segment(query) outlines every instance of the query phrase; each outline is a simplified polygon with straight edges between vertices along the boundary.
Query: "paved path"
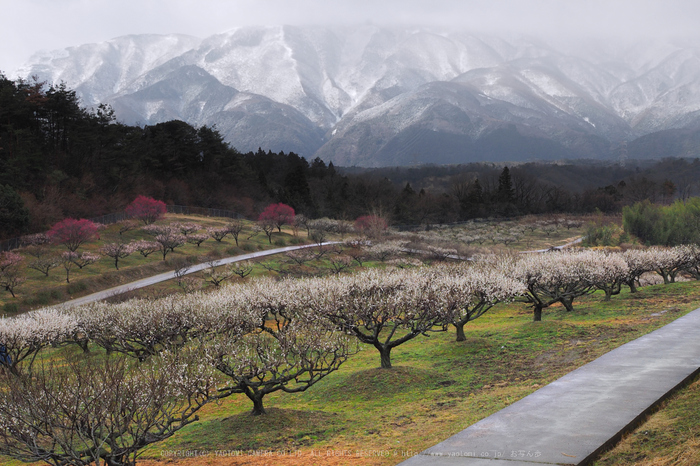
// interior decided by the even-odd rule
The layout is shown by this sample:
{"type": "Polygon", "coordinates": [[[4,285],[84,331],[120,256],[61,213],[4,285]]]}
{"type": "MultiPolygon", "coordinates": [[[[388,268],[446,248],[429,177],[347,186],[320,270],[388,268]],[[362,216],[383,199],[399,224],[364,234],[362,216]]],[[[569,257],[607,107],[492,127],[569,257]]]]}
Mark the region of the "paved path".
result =
{"type": "Polygon", "coordinates": [[[623,433],[635,428],[650,409],[673,391],[700,371],[700,308],[661,328],[626,344],[579,368],[504,409],[482,420],[444,441],[401,463],[402,466],[533,466],[545,464],[566,465],[583,465],[593,460],[599,452],[617,442],[623,433]]]}
{"type": "MultiPolygon", "coordinates": [[[[65,307],[71,307],[108,298],[120,294],[137,289],[142,288],[161,282],[176,278],[175,272],[171,271],[149,277],[78,298],[63,303],[56,306],[65,307]]],[[[187,270],[186,274],[194,273],[209,268],[211,263],[215,266],[254,259],[270,255],[278,254],[290,251],[312,247],[318,247],[317,243],[308,245],[292,246],[267,250],[241,255],[226,258],[210,262],[193,265],[187,270]]],[[[326,245],[337,244],[337,242],[326,242],[321,245],[326,245]]]]}
{"type": "Polygon", "coordinates": [[[582,243],[582,242],[584,238],[583,236],[579,238],[578,238],[563,245],[559,246],[555,246],[548,248],[543,249],[526,251],[525,251],[520,252],[524,254],[529,253],[542,253],[547,252],[553,250],[562,250],[576,244],[582,243]]]}

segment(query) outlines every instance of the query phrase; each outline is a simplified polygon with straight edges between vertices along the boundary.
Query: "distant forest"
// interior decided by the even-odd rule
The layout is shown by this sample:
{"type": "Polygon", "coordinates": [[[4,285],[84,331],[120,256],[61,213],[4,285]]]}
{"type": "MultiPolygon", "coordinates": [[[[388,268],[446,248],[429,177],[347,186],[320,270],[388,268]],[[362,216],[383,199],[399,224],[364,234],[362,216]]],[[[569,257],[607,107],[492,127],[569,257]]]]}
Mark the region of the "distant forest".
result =
{"type": "Polygon", "coordinates": [[[292,153],[263,151],[242,153],[224,141],[214,127],[195,128],[179,120],[142,127],[120,124],[107,105],[91,110],[81,107],[75,92],[63,86],[31,81],[13,81],[0,74],[0,239],[43,230],[64,217],[87,218],[121,210],[138,195],[147,195],[171,204],[229,209],[252,219],[270,202],[284,202],[309,217],[352,219],[371,213],[384,216],[393,224],[452,222],[478,217],[554,213],[619,212],[623,206],[647,199],[653,202],[666,203],[695,194],[700,178],[700,159],[673,159],[605,165],[598,162],[532,163],[512,165],[480,164],[370,169],[335,167],[319,159],[308,161],[292,153]]]}

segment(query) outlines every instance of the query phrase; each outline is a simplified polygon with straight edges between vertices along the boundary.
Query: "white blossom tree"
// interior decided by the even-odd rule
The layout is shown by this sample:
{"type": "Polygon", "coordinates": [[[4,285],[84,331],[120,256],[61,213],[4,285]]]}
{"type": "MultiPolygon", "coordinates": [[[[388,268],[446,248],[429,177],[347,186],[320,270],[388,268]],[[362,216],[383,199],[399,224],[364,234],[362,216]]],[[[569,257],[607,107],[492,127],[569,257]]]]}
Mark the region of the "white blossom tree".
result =
{"type": "Polygon", "coordinates": [[[152,254],[160,250],[161,246],[159,242],[143,240],[139,240],[131,243],[135,251],[138,251],[143,257],[147,257],[152,254]]]}
{"type": "Polygon", "coordinates": [[[15,288],[25,282],[25,279],[20,268],[20,265],[24,260],[23,256],[11,251],[0,253],[0,287],[11,293],[12,297],[15,298],[15,288]]]}
{"type": "Polygon", "coordinates": [[[31,373],[31,367],[40,350],[49,346],[60,344],[73,337],[77,329],[77,319],[63,312],[53,309],[35,311],[10,318],[0,318],[0,367],[4,367],[14,374],[18,374],[22,368],[31,373]]]}
{"type": "Polygon", "coordinates": [[[243,221],[239,219],[232,219],[227,223],[226,228],[228,232],[234,239],[236,246],[239,246],[239,237],[245,226],[243,221]]]}
{"type": "Polygon", "coordinates": [[[453,310],[444,302],[447,298],[444,279],[420,269],[411,269],[380,271],[375,269],[348,276],[339,276],[337,284],[341,289],[333,299],[328,299],[320,309],[324,316],[345,332],[356,337],[362,343],[372,345],[380,352],[381,368],[391,368],[391,353],[392,349],[419,336],[432,331],[445,331],[448,323],[452,322],[453,310]]]}
{"type": "Polygon", "coordinates": [[[70,271],[75,267],[81,269],[98,261],[102,256],[86,251],[79,254],[73,251],[67,251],[62,253],[62,264],[66,272],[66,282],[70,284],[70,271]]]}
{"type": "Polygon", "coordinates": [[[627,262],[628,272],[625,282],[630,289],[630,293],[636,293],[640,277],[645,273],[654,271],[656,268],[655,250],[631,249],[622,253],[622,257],[627,262]]]}
{"type": "Polygon", "coordinates": [[[521,299],[533,307],[534,321],[541,321],[542,310],[558,302],[562,303],[568,311],[573,311],[573,299],[588,294],[596,289],[596,282],[600,279],[602,272],[600,258],[591,251],[557,251],[539,254],[528,254],[518,258],[502,260],[499,265],[502,270],[526,286],[527,292],[521,299]]]}
{"type": "Polygon", "coordinates": [[[696,244],[686,246],[688,247],[687,255],[688,253],[688,259],[684,267],[684,271],[691,275],[691,276],[697,280],[700,280],[700,246],[696,244]]]}
{"type": "Polygon", "coordinates": [[[173,222],[172,226],[178,229],[181,234],[188,236],[202,229],[202,225],[192,222],[183,222],[185,223],[173,222]]]}
{"type": "Polygon", "coordinates": [[[195,234],[191,234],[187,235],[187,242],[191,244],[195,244],[198,247],[210,237],[208,234],[200,233],[193,233],[195,234]]]}
{"type": "Polygon", "coordinates": [[[618,295],[621,291],[622,285],[627,283],[630,273],[629,268],[625,259],[620,253],[610,253],[602,251],[592,251],[591,259],[597,261],[593,264],[595,271],[592,275],[596,287],[605,292],[605,296],[604,301],[610,301],[612,295],[618,295]]]}
{"type": "Polygon", "coordinates": [[[69,311],[76,320],[80,337],[105,349],[110,353],[114,352],[123,353],[142,361],[174,346],[181,346],[195,339],[207,339],[211,335],[224,333],[236,335],[250,331],[257,325],[259,318],[249,310],[236,304],[241,295],[232,288],[224,292],[219,291],[208,293],[199,292],[183,295],[174,295],[154,300],[146,299],[136,299],[116,304],[96,302],[74,308],[69,311]]]}
{"type": "Polygon", "coordinates": [[[209,235],[213,239],[218,242],[222,242],[224,238],[230,234],[229,228],[223,227],[208,227],[206,230],[209,235]]]}
{"type": "Polygon", "coordinates": [[[99,464],[112,465],[135,465],[139,451],[148,445],[166,439],[183,427],[197,420],[196,411],[218,395],[213,390],[215,383],[214,374],[204,355],[182,352],[166,353],[139,365],[123,357],[113,357],[102,355],[65,359],[56,356],[39,362],[32,374],[20,374],[0,373],[0,380],[4,389],[0,391],[0,454],[27,462],[42,461],[55,466],[99,464]]]}
{"type": "Polygon", "coordinates": [[[105,256],[111,257],[114,261],[115,269],[119,270],[118,264],[119,260],[127,257],[132,254],[136,250],[134,244],[132,243],[116,242],[118,243],[108,243],[103,245],[100,250],[105,256]]]}
{"type": "Polygon", "coordinates": [[[694,255],[692,247],[686,245],[682,245],[670,248],[654,247],[648,249],[652,255],[655,264],[654,271],[663,278],[664,284],[674,283],[677,275],[688,268],[687,267],[693,260],[694,255]]]}
{"type": "Polygon", "coordinates": [[[241,335],[222,333],[212,340],[208,350],[216,359],[215,367],[229,379],[219,390],[224,395],[243,392],[253,403],[252,415],[265,414],[263,400],[266,395],[278,391],[293,393],[305,391],[317,382],[339,368],[356,349],[352,339],[335,329],[327,322],[310,312],[309,300],[316,293],[308,287],[309,282],[286,280],[278,283],[268,279],[254,281],[243,287],[237,287],[236,303],[258,318],[257,330],[241,335]]]}
{"type": "Polygon", "coordinates": [[[445,282],[446,299],[449,300],[449,306],[453,311],[451,324],[456,328],[456,341],[465,341],[464,325],[480,317],[498,303],[510,301],[526,293],[523,283],[505,275],[502,271],[489,267],[477,267],[462,263],[442,268],[439,272],[449,278],[445,282]]]}
{"type": "Polygon", "coordinates": [[[371,256],[380,261],[383,262],[402,253],[405,247],[405,241],[384,241],[382,242],[378,242],[371,245],[368,250],[371,256]]]}

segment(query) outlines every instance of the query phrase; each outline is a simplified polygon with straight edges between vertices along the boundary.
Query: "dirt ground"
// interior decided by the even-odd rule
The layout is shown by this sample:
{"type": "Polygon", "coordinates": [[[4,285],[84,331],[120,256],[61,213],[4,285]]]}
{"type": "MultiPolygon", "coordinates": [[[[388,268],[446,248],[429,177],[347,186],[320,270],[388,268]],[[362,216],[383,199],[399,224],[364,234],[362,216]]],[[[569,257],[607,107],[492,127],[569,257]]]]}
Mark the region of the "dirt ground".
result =
{"type": "Polygon", "coordinates": [[[292,452],[243,452],[239,451],[231,452],[209,452],[205,455],[190,457],[165,457],[169,453],[165,451],[163,459],[138,459],[138,466],[292,466],[306,466],[310,465],[335,466],[364,466],[375,465],[379,463],[387,464],[394,464],[406,459],[401,457],[402,452],[341,450],[307,450],[292,452]],[[396,459],[391,462],[392,455],[396,455],[396,459]]]}

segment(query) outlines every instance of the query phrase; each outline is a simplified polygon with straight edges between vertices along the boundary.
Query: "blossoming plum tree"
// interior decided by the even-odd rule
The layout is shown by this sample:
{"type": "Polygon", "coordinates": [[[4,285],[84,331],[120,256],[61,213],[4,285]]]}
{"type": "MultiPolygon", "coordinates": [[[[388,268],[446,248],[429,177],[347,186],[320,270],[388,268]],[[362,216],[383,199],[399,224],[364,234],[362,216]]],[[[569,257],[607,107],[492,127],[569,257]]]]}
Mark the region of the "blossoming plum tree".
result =
{"type": "Polygon", "coordinates": [[[126,214],[134,218],[142,221],[147,225],[153,223],[160,218],[162,218],[167,211],[165,203],[146,196],[141,195],[136,197],[132,203],[127,206],[125,210],[126,214]]]}
{"type": "Polygon", "coordinates": [[[165,439],[197,419],[196,412],[215,397],[213,371],[201,354],[181,351],[176,353],[167,352],[144,363],[136,364],[126,358],[103,355],[93,355],[89,357],[53,357],[39,362],[32,374],[0,373],[0,382],[4,388],[0,393],[0,454],[28,462],[42,461],[54,465],[77,464],[135,465],[138,452],[146,446],[165,439]]]}
{"type": "Polygon", "coordinates": [[[525,288],[522,283],[507,276],[500,271],[489,267],[477,267],[461,263],[451,266],[442,267],[441,273],[451,277],[451,280],[447,280],[445,286],[446,299],[450,301],[449,305],[454,311],[451,323],[456,329],[456,341],[465,341],[464,325],[480,317],[498,303],[509,301],[525,293],[525,288]]]}
{"type": "Polygon", "coordinates": [[[258,315],[259,321],[256,329],[241,336],[226,334],[213,341],[209,351],[216,360],[215,367],[230,380],[218,390],[223,394],[244,393],[253,403],[252,415],[265,414],[263,399],[267,394],[279,391],[290,393],[302,392],[339,368],[356,349],[351,339],[309,311],[308,298],[315,293],[313,281],[284,281],[279,283],[269,280],[258,280],[241,289],[237,302],[258,315]]]}
{"type": "Polygon", "coordinates": [[[64,245],[70,252],[74,252],[83,244],[96,238],[98,229],[97,225],[89,220],[83,219],[78,220],[70,218],[67,218],[53,225],[51,229],[46,233],[53,243],[64,245]]]}
{"type": "Polygon", "coordinates": [[[558,251],[539,254],[528,254],[518,258],[511,258],[499,261],[499,267],[511,277],[524,283],[527,291],[522,300],[533,305],[534,321],[541,321],[542,310],[557,302],[562,303],[568,311],[573,311],[573,300],[596,290],[596,283],[600,283],[605,280],[604,276],[607,272],[604,266],[605,262],[601,256],[593,251],[558,251]]]}
{"type": "Polygon", "coordinates": [[[328,302],[322,314],[341,330],[356,337],[361,343],[372,345],[380,352],[381,368],[391,368],[391,349],[430,331],[444,331],[453,318],[454,309],[447,301],[445,277],[420,269],[401,269],[389,271],[370,270],[353,275],[343,276],[336,276],[341,290],[336,299],[328,302]]]}
{"type": "Polygon", "coordinates": [[[286,224],[289,225],[293,224],[295,215],[295,211],[291,206],[281,203],[271,204],[266,207],[260,215],[258,220],[262,222],[270,221],[281,233],[281,227],[286,224]]]}
{"type": "Polygon", "coordinates": [[[31,373],[31,367],[40,350],[46,347],[62,343],[73,336],[77,328],[77,320],[72,316],[54,309],[36,311],[11,318],[0,318],[0,345],[3,349],[3,356],[0,360],[0,366],[3,366],[16,375],[22,370],[31,373]]]}
{"type": "Polygon", "coordinates": [[[105,255],[114,259],[114,263],[116,270],[119,270],[118,264],[119,260],[127,257],[136,251],[134,244],[130,243],[119,242],[117,243],[109,243],[102,245],[101,252],[105,255]]]}
{"type": "Polygon", "coordinates": [[[21,271],[19,266],[24,259],[22,255],[10,251],[0,254],[0,288],[3,288],[11,294],[14,299],[15,295],[15,288],[25,282],[25,278],[21,271]]]}

